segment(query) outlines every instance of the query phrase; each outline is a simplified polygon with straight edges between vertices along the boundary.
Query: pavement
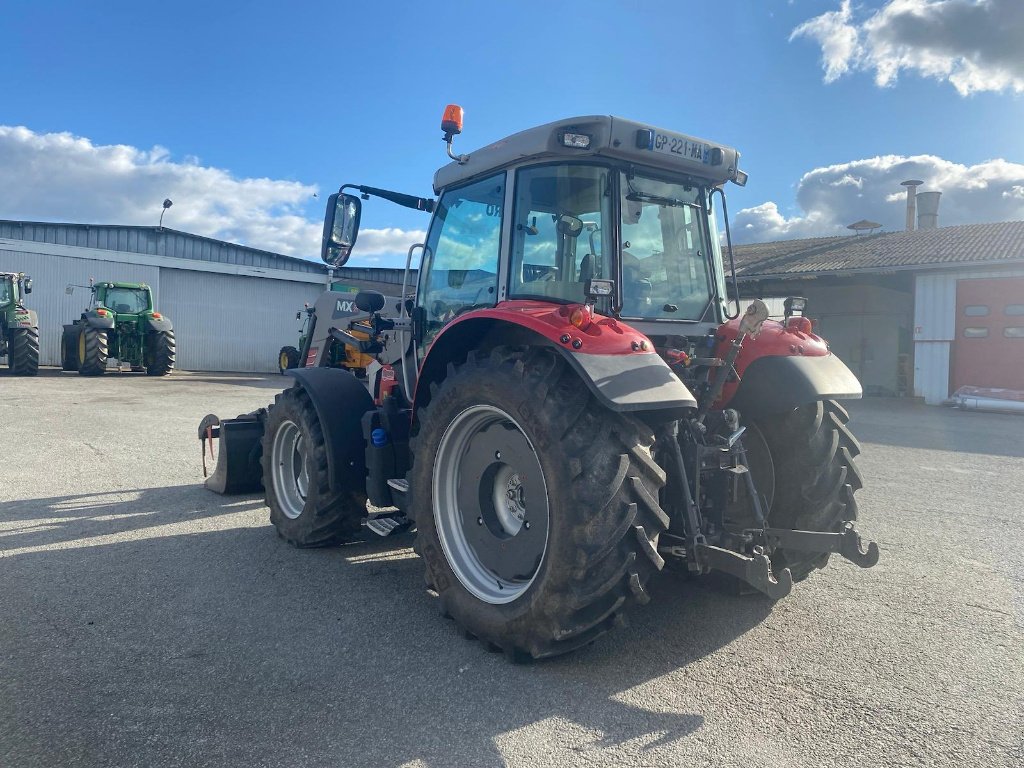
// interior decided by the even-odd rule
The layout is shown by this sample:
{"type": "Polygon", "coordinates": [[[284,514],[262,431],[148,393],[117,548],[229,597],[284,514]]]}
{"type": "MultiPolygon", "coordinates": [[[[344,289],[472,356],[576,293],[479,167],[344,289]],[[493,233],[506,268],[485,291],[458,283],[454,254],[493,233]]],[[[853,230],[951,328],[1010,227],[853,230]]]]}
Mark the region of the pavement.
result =
{"type": "Polygon", "coordinates": [[[91,380],[45,368],[36,380],[0,375],[0,695],[0,766],[595,766],[1024,766],[1024,566],[1019,527],[1024,520],[1024,418],[928,407],[904,401],[867,400],[851,404],[852,428],[862,441],[861,527],[883,549],[880,565],[865,571],[837,559],[777,604],[669,573],[656,581],[651,604],[634,612],[630,623],[580,652],[548,662],[517,666],[462,637],[428,597],[409,535],[311,551],[294,550],[278,539],[259,496],[220,497],[203,489],[196,425],[208,411],[229,417],[266,404],[285,381],[279,376],[180,373],[163,380],[125,373],[91,380]]]}

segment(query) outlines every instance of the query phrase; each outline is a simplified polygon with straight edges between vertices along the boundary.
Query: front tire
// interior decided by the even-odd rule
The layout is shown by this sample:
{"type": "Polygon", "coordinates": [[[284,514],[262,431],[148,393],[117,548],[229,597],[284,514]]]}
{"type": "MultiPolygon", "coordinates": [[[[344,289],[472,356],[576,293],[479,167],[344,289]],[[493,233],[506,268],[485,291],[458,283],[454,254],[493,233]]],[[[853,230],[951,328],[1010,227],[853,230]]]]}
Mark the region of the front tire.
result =
{"type": "Polygon", "coordinates": [[[19,328],[10,330],[8,356],[8,364],[12,374],[20,376],[34,376],[38,373],[40,349],[39,344],[39,334],[37,328],[19,328]]]}
{"type": "Polygon", "coordinates": [[[348,538],[359,532],[362,518],[366,516],[366,497],[364,488],[333,492],[330,487],[325,439],[316,411],[307,393],[299,387],[293,387],[277,395],[268,413],[263,437],[262,468],[267,504],[270,508],[270,518],[279,535],[291,544],[301,548],[327,546],[348,538]]]}
{"type": "Polygon", "coordinates": [[[147,376],[166,376],[174,369],[176,354],[176,344],[173,331],[153,331],[148,334],[148,362],[146,368],[147,376]]]}
{"type": "Polygon", "coordinates": [[[80,331],[78,341],[78,370],[80,375],[87,376],[99,376],[105,372],[108,358],[108,339],[106,330],[85,326],[80,331]]]}
{"type": "Polygon", "coordinates": [[[574,372],[551,349],[533,348],[517,351],[503,346],[482,362],[470,354],[465,365],[450,369],[440,385],[431,386],[431,403],[421,410],[409,476],[410,506],[418,528],[416,547],[426,564],[426,582],[438,595],[442,612],[452,617],[463,630],[516,659],[555,656],[586,645],[621,621],[622,610],[631,604],[648,602],[647,582],[665,563],[657,551],[658,538],[670,522],[657,501],[666,476],[650,455],[654,435],[643,422],[600,406],[574,372]]]}
{"type": "MultiPolygon", "coordinates": [[[[838,402],[828,400],[809,403],[790,412],[757,417],[756,425],[769,449],[774,470],[774,492],[767,520],[772,527],[814,531],[838,532],[842,530],[843,522],[857,520],[857,506],[854,495],[864,484],[855,460],[862,448],[848,427],[849,414],[838,402]]],[[[789,567],[795,582],[804,579],[815,569],[825,567],[830,555],[811,555],[798,551],[777,550],[773,556],[773,570],[789,567]]],[[[756,478],[758,468],[752,467],[756,478]]]]}

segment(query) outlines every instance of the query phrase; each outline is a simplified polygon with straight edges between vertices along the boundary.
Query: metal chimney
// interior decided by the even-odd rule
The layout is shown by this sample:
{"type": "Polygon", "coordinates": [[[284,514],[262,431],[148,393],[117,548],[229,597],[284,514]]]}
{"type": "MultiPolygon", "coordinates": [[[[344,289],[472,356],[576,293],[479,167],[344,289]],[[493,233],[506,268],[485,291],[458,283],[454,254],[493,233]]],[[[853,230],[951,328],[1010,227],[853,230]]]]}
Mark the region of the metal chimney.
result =
{"type": "Polygon", "coordinates": [[[900,183],[907,188],[906,231],[912,231],[915,229],[916,213],[916,188],[924,183],[922,180],[908,180],[900,183]]]}
{"type": "Polygon", "coordinates": [[[938,191],[921,192],[916,195],[918,211],[918,228],[923,230],[937,228],[938,224],[938,212],[940,197],[942,193],[938,191]]]}

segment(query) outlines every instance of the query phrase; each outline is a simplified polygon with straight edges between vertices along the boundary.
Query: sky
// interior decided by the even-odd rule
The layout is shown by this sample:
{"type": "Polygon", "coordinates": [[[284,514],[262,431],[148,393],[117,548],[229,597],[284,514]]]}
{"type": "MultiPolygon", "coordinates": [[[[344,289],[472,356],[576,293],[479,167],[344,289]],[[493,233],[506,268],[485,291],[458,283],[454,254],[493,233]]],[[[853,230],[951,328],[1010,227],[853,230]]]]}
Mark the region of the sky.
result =
{"type": "MultiPolygon", "coordinates": [[[[317,259],[325,201],[342,183],[358,183],[429,196],[434,171],[447,162],[438,122],[447,103],[465,108],[465,126],[455,148],[465,153],[527,127],[575,115],[613,114],[739,148],[749,184],[728,189],[734,236],[740,243],[849,233],[845,225],[866,217],[891,230],[903,228],[905,205],[900,181],[915,177],[942,194],[940,226],[1024,218],[1024,0],[842,0],[588,1],[310,2],[59,2],[6,0],[0,39],[0,219],[156,225],[164,198],[172,199],[165,226],[292,255],[317,259]]],[[[350,265],[403,265],[407,247],[423,239],[427,216],[377,199],[363,206],[362,229],[350,265]]]]}

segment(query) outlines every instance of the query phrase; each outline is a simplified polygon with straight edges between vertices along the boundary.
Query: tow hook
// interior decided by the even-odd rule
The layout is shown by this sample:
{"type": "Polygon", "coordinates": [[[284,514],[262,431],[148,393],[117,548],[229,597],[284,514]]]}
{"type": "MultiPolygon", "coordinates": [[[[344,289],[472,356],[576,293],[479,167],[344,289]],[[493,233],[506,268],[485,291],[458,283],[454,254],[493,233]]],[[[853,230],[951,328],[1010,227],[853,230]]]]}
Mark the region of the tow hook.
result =
{"type": "Polygon", "coordinates": [[[861,568],[870,568],[877,564],[880,553],[877,544],[872,541],[867,541],[866,548],[852,521],[846,522],[841,532],[817,532],[785,529],[767,528],[760,532],[768,546],[772,548],[781,548],[821,554],[835,552],[861,568]]]}

